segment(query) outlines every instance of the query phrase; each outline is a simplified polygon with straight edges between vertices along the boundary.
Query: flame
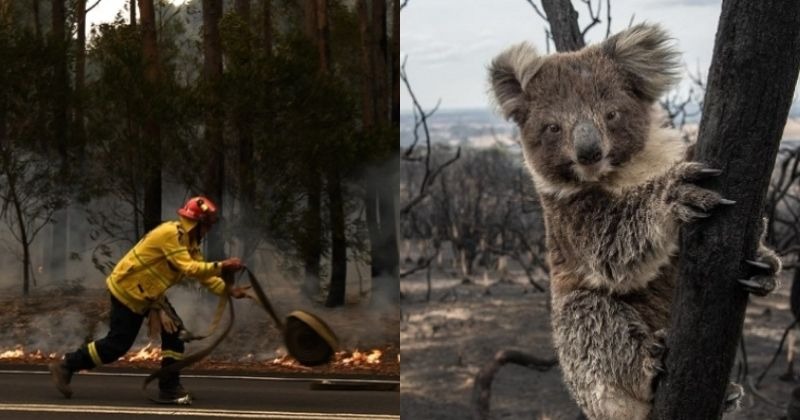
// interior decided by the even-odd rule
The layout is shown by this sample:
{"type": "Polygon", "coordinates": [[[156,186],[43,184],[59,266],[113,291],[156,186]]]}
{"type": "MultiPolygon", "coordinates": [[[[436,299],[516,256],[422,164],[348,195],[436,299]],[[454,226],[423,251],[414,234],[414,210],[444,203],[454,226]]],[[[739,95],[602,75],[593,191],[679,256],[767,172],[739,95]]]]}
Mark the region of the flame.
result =
{"type": "Polygon", "coordinates": [[[18,345],[12,350],[8,350],[0,352],[0,360],[5,359],[30,359],[34,360],[57,359],[58,355],[55,353],[46,354],[40,350],[36,350],[32,352],[26,352],[23,346],[18,345]]]}
{"type": "Polygon", "coordinates": [[[0,354],[0,359],[11,359],[20,358],[24,357],[25,353],[21,346],[17,346],[14,350],[8,350],[1,353],[0,354]]]}
{"type": "Polygon", "coordinates": [[[377,349],[372,349],[369,353],[360,351],[355,349],[348,358],[346,352],[341,352],[337,353],[337,361],[343,365],[352,365],[352,366],[380,364],[380,359],[383,354],[381,350],[377,349]]]}
{"type": "Polygon", "coordinates": [[[145,346],[141,349],[135,352],[130,352],[125,356],[121,358],[129,362],[146,361],[157,361],[161,359],[161,349],[153,346],[151,341],[145,346]]]}

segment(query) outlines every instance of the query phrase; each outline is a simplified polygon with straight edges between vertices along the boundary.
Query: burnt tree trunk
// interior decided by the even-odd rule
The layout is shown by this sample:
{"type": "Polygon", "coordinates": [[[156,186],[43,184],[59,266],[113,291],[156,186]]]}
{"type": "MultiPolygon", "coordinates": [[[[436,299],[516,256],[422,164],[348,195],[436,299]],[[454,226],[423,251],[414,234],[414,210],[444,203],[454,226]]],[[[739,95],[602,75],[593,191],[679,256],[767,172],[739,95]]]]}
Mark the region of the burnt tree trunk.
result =
{"type": "Polygon", "coordinates": [[[204,186],[206,194],[217,204],[220,220],[217,226],[208,233],[207,241],[208,259],[217,260],[224,258],[224,240],[221,234],[224,228],[223,215],[223,197],[225,181],[225,148],[223,134],[223,113],[221,96],[223,64],[219,23],[223,9],[222,0],[203,0],[203,41],[204,61],[203,74],[206,87],[206,103],[204,115],[205,123],[205,145],[209,153],[208,165],[206,169],[204,186]]]}
{"type": "Polygon", "coordinates": [[[576,51],[584,47],[585,43],[578,22],[578,14],[571,4],[570,0],[542,0],[542,5],[550,25],[550,29],[556,48],[559,52],[576,51]]]}
{"type": "MultiPolygon", "coordinates": [[[[162,168],[160,129],[157,116],[151,111],[146,115],[143,129],[144,141],[151,147],[147,147],[148,165],[146,173],[143,215],[144,231],[150,231],[161,223],[162,191],[161,166],[162,168]]],[[[160,82],[160,70],[154,5],[152,0],[139,0],[139,7],[141,14],[140,19],[142,38],[142,50],[145,64],[144,77],[151,95],[157,95],[160,82]]]]}
{"type": "Polygon", "coordinates": [[[666,374],[658,386],[653,413],[654,419],[712,419],[721,417],[723,400],[740,338],[748,296],[734,280],[748,275],[742,260],[753,259],[761,231],[765,196],[797,80],[800,57],[794,53],[800,49],[800,3],[792,0],[768,0],[762,1],[724,0],[716,37],[695,158],[725,172],[709,185],[737,204],[696,225],[685,226],[682,230],[680,258],[680,281],[673,304],[666,363],[666,374]]]}

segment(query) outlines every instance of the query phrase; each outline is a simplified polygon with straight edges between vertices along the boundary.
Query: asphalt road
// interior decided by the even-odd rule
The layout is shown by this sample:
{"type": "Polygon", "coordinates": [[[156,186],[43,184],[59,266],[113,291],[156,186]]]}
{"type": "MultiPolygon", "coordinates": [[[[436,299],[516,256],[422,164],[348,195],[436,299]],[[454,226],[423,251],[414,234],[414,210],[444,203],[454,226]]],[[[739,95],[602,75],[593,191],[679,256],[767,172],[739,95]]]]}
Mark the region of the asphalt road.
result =
{"type": "MultiPolygon", "coordinates": [[[[67,400],[54,388],[48,372],[41,370],[0,370],[0,419],[124,419],[164,417],[186,419],[202,417],[219,419],[248,418],[275,419],[328,419],[332,420],[399,419],[399,393],[396,389],[397,380],[313,378],[309,377],[291,377],[184,374],[182,382],[195,398],[191,406],[159,405],[144,399],[140,392],[141,384],[145,376],[145,372],[97,372],[76,374],[72,379],[73,397],[67,400]]],[[[157,391],[157,386],[154,382],[149,389],[154,395],[157,391]]]]}

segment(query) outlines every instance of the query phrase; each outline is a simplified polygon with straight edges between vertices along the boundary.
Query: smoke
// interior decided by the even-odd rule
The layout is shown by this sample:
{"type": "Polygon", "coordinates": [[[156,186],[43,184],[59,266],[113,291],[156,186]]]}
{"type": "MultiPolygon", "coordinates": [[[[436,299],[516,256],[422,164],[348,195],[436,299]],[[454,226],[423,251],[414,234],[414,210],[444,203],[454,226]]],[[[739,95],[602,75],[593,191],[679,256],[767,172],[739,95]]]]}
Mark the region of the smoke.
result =
{"type": "Polygon", "coordinates": [[[25,348],[40,349],[44,351],[61,353],[73,350],[87,338],[87,320],[79,311],[72,309],[66,309],[53,314],[44,314],[32,317],[28,329],[28,336],[26,341],[22,343],[25,348]]]}

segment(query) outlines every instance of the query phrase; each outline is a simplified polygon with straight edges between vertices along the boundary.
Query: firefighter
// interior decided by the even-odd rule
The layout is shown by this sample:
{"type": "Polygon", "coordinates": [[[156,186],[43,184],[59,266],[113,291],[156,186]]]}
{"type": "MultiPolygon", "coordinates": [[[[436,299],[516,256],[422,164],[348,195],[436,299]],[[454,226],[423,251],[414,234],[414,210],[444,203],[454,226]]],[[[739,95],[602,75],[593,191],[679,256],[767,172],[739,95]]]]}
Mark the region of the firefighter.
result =
{"type": "MultiPolygon", "coordinates": [[[[159,317],[162,324],[161,332],[162,366],[166,366],[182,359],[184,347],[173,317],[169,316],[164,294],[168,288],[178,283],[185,277],[194,278],[216,295],[228,293],[235,298],[245,297],[244,288],[228,287],[220,277],[223,272],[235,272],[243,267],[239,258],[230,258],[217,262],[205,262],[200,252],[200,244],[203,237],[217,221],[217,209],[214,203],[206,197],[199,196],[191,198],[178,210],[179,220],[164,222],[148,233],[119,261],[105,282],[110,292],[111,305],[109,331],[105,337],[85,344],[73,352],[66,354],[62,362],[50,364],[50,370],[56,387],[67,398],[71,397],[70,381],[74,372],[93,368],[115,361],[130,349],[148,312],[159,317]]],[[[181,385],[179,372],[159,378],[159,399],[173,401],[189,398],[189,394],[181,385]]]]}

